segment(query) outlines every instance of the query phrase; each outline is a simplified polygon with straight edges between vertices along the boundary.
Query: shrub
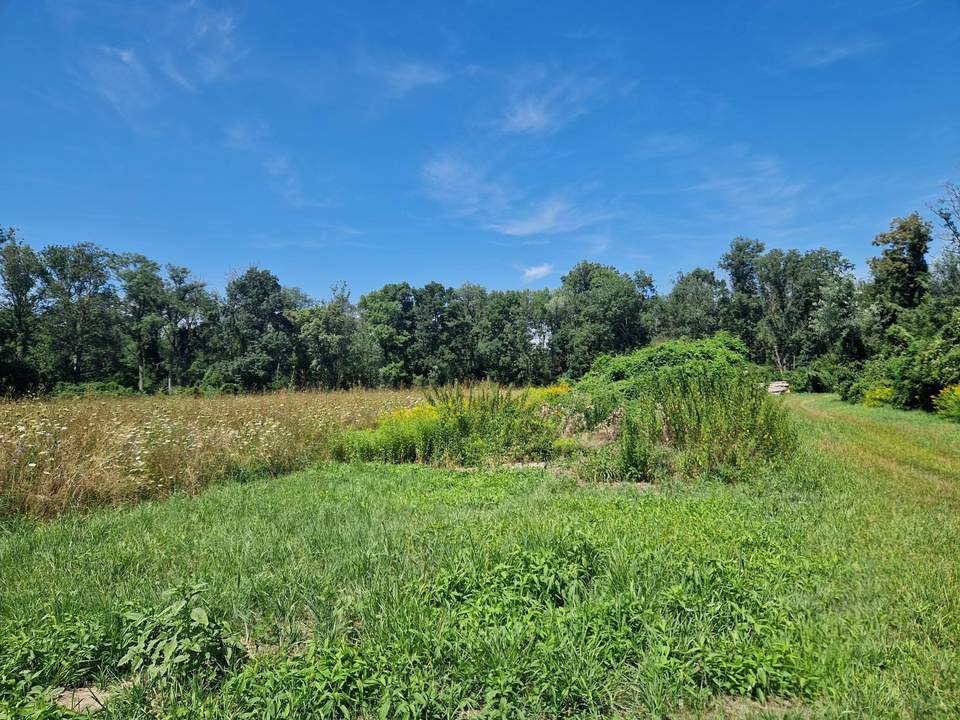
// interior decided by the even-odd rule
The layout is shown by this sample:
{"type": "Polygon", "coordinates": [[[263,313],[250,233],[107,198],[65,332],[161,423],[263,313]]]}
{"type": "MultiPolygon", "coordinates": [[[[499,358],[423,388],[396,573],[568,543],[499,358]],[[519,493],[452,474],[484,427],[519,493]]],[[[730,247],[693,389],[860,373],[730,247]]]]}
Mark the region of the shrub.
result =
{"type": "MultiPolygon", "coordinates": [[[[851,383],[856,377],[849,367],[828,358],[818,358],[805,366],[784,374],[782,378],[789,382],[791,390],[798,392],[812,392],[816,393],[839,392],[842,385],[851,383]]],[[[782,379],[779,377],[771,377],[771,379],[782,379]]]]}
{"type": "Polygon", "coordinates": [[[634,400],[647,390],[646,382],[667,373],[674,377],[681,376],[693,377],[705,374],[728,373],[742,374],[747,369],[746,348],[739,340],[726,333],[719,333],[713,338],[695,341],[683,340],[670,341],[640,349],[629,355],[617,356],[602,356],[595,361],[590,371],[577,383],[576,390],[567,406],[582,413],[590,427],[602,422],[617,408],[634,400]]]}
{"type": "Polygon", "coordinates": [[[889,406],[893,404],[894,395],[894,391],[892,387],[888,385],[875,386],[864,392],[862,402],[865,406],[872,407],[878,407],[889,406]]]}
{"type": "Polygon", "coordinates": [[[945,388],[938,394],[934,400],[934,405],[938,414],[945,418],[956,422],[960,422],[960,384],[954,384],[945,388]]]}

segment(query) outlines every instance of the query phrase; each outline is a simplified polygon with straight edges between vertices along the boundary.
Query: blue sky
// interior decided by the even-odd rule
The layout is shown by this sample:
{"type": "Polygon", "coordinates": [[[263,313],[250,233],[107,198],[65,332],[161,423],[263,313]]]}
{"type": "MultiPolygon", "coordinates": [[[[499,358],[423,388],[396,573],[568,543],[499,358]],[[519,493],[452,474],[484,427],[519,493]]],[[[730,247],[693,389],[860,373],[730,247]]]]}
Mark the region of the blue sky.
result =
{"type": "Polygon", "coordinates": [[[0,224],[15,226],[34,245],[87,241],[187,266],[217,289],[229,273],[258,263],[317,297],[342,279],[358,294],[391,281],[477,282],[492,288],[556,286],[562,273],[583,258],[652,273],[660,289],[668,289],[677,270],[714,264],[735,234],[754,236],[775,247],[838,247],[862,268],[873,238],[895,216],[926,208],[947,180],[960,180],[960,2],[948,0],[846,2],[549,3],[187,2],[151,3],[122,0],[0,1],[0,224]]]}

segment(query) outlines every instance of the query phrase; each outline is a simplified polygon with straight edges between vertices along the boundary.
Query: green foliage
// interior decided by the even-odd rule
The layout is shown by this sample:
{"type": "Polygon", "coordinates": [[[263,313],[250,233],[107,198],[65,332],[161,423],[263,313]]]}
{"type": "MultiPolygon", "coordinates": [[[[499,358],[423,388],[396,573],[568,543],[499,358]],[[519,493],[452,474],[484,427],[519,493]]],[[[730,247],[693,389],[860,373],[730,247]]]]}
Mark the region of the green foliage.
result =
{"type": "Polygon", "coordinates": [[[763,384],[751,377],[722,372],[696,375],[678,371],[658,374],[647,381],[644,392],[626,407],[619,440],[620,463],[626,479],[654,480],[665,474],[687,477],[708,473],[727,479],[739,479],[756,473],[758,464],[792,458],[798,447],[797,432],[780,401],[768,395],[763,384]]]}
{"type": "Polygon", "coordinates": [[[0,628],[0,702],[14,702],[40,694],[38,689],[52,687],[76,687],[116,664],[121,654],[116,643],[117,627],[73,616],[58,618],[48,615],[32,623],[12,623],[0,628]]]}
{"type": "Polygon", "coordinates": [[[429,391],[426,404],[391,413],[381,418],[376,428],[344,433],[333,448],[333,457],[342,460],[374,460],[393,463],[416,462],[449,465],[479,465],[486,461],[546,460],[556,452],[555,443],[559,436],[558,421],[553,413],[543,411],[542,406],[530,403],[525,393],[515,393],[493,385],[477,385],[465,389],[461,386],[429,391]]]}
{"type": "Polygon", "coordinates": [[[853,402],[862,402],[870,390],[877,387],[889,387],[891,391],[889,402],[892,406],[905,409],[921,408],[927,410],[932,409],[934,398],[947,386],[960,382],[960,309],[953,312],[949,321],[940,325],[933,337],[916,337],[898,323],[889,327],[885,335],[888,351],[867,361],[852,380],[839,388],[842,397],[853,402]]]}
{"type": "Polygon", "coordinates": [[[662,325],[659,332],[671,337],[701,338],[711,336],[721,329],[729,311],[729,293],[725,282],[711,271],[703,268],[697,268],[690,272],[679,274],[670,293],[662,298],[658,312],[662,325]]]}
{"type": "Polygon", "coordinates": [[[927,252],[932,239],[932,225],[922,220],[917,212],[903,218],[896,218],[891,222],[889,231],[879,234],[872,243],[883,248],[881,256],[870,260],[870,268],[874,278],[874,291],[879,298],[897,308],[913,308],[919,305],[927,289],[928,275],[927,252]]]}
{"type": "Polygon", "coordinates": [[[880,407],[892,405],[894,397],[894,389],[886,385],[879,385],[870,388],[864,392],[862,401],[865,406],[870,407],[880,407]]]}
{"type": "Polygon", "coordinates": [[[838,392],[841,386],[852,383],[855,379],[856,373],[851,367],[830,357],[821,357],[800,368],[783,373],[775,372],[771,374],[770,379],[783,379],[789,383],[792,392],[810,392],[817,393],[838,392]]]}
{"type": "Polygon", "coordinates": [[[934,405],[938,414],[945,418],[956,422],[960,422],[960,385],[954,385],[946,386],[934,400],[934,405]]]}
{"type": "Polygon", "coordinates": [[[651,277],[641,271],[631,275],[597,263],[581,262],[561,278],[561,287],[550,301],[550,311],[553,317],[552,344],[560,362],[559,372],[578,377],[587,371],[596,357],[602,353],[621,353],[646,344],[651,336],[653,285],[651,277]]]}
{"type": "Polygon", "coordinates": [[[203,584],[168,590],[164,594],[162,607],[147,607],[128,606],[123,613],[124,622],[123,642],[126,652],[119,662],[120,667],[136,675],[144,675],[149,682],[165,682],[184,681],[214,683],[240,661],[244,654],[242,646],[226,625],[209,611],[202,600],[203,584]]]}
{"type": "Polygon", "coordinates": [[[697,341],[683,340],[671,341],[648,347],[623,356],[600,356],[593,364],[590,371],[577,384],[568,405],[584,414],[588,424],[592,426],[604,420],[617,408],[637,399],[645,392],[649,381],[665,373],[675,376],[695,376],[730,372],[741,373],[746,370],[745,348],[739,340],[726,333],[719,333],[710,339],[697,341]]]}

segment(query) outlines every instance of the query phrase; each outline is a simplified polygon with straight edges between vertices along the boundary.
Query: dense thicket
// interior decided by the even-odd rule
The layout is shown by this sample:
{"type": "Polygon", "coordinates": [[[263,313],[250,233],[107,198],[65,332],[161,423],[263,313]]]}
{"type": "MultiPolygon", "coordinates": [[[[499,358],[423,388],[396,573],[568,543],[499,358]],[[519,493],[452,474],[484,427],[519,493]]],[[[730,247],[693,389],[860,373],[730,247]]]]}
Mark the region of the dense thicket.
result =
{"type": "Polygon", "coordinates": [[[931,263],[928,257],[935,227],[916,213],[896,220],[873,240],[879,254],[870,260],[868,280],[856,279],[850,262],[835,250],[767,250],[762,242],[738,236],[719,260],[717,270],[698,268],[679,276],[670,292],[657,296],[650,276],[641,271],[629,274],[598,263],[582,262],[564,275],[557,290],[492,291],[470,284],[452,289],[434,281],[418,288],[404,282],[388,284],[353,301],[344,285],[334,287],[328,300],[316,301],[294,288],[283,287],[270,271],[254,267],[230,280],[223,295],[212,293],[184,267],[164,266],[140,255],[115,254],[91,244],[56,245],[35,251],[12,230],[0,228],[0,392],[7,395],[89,387],[172,392],[182,389],[245,391],[284,387],[339,388],[360,385],[442,384],[457,380],[486,379],[515,384],[540,384],[562,376],[581,377],[599,355],[627,352],[663,338],[701,338],[723,330],[741,339],[750,358],[789,378],[802,389],[839,391],[846,397],[929,409],[943,389],[960,382],[960,190],[948,185],[946,198],[933,209],[947,246],[931,263]]]}

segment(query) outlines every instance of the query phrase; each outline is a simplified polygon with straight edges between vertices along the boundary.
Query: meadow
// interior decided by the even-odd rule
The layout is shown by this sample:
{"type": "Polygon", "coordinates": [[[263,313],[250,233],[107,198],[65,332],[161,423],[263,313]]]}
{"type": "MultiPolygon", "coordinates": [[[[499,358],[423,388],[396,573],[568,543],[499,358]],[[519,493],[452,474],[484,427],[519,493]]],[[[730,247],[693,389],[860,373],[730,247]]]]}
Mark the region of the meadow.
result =
{"type": "Polygon", "coordinates": [[[602,362],[577,386],[521,391],[485,387],[416,393],[374,392],[211,398],[137,398],[4,405],[47,451],[35,468],[88,461],[73,483],[85,492],[52,491],[40,501],[45,474],[18,475],[0,527],[0,717],[72,718],[67,707],[81,699],[107,718],[520,718],[532,717],[735,718],[957,717],[960,713],[960,519],[960,427],[928,414],[850,405],[826,394],[768,398],[740,378],[738,359],[699,342],[602,362]],[[173,424],[205,447],[202,463],[172,434],[145,433],[147,469],[174,468],[181,482],[140,491],[117,464],[137,423],[173,424]],[[232,473],[213,472],[226,457],[235,459],[232,473]],[[84,407],[98,419],[80,421],[84,407]],[[99,467],[101,481],[83,477],[99,467]]]}
{"type": "Polygon", "coordinates": [[[174,492],[194,492],[215,482],[265,476],[304,468],[322,458],[326,441],[335,429],[371,426],[381,414],[418,403],[422,393],[396,390],[356,390],[336,392],[281,392],[256,395],[203,397],[183,396],[81,397],[50,400],[0,401],[0,511],[52,515],[68,510],[164,496],[174,492]]]}

